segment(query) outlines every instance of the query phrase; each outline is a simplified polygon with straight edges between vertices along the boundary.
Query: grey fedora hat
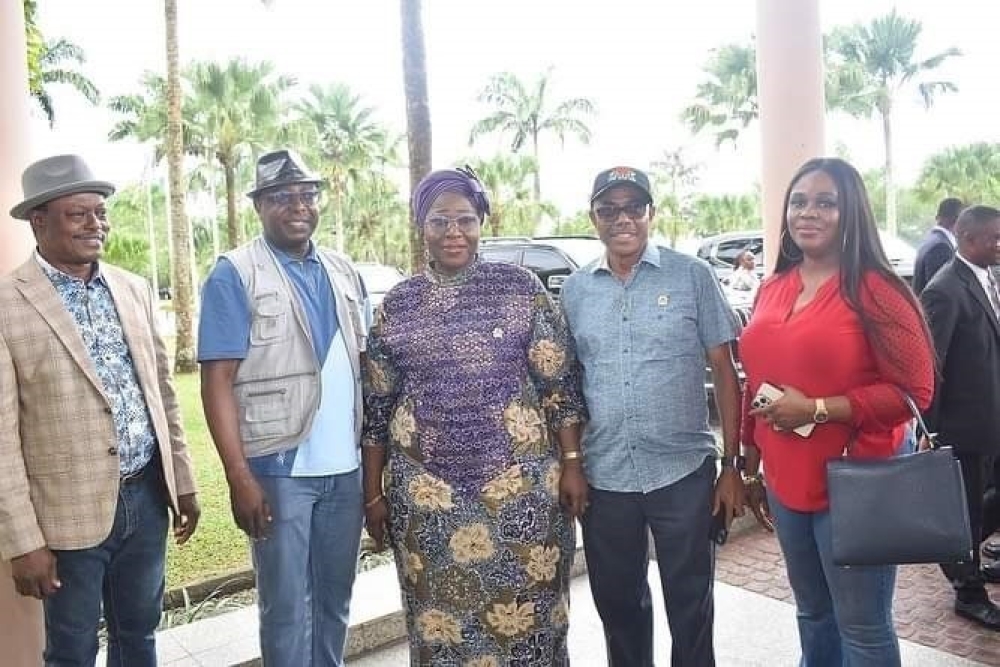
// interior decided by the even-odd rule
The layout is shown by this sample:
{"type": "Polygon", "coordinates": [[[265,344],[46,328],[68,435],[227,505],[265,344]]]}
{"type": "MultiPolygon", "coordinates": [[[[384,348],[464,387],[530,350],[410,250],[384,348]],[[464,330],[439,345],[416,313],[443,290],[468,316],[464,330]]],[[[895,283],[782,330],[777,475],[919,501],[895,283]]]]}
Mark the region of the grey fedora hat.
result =
{"type": "Polygon", "coordinates": [[[115,186],[108,182],[95,179],[89,167],[81,157],[76,155],[57,155],[40,160],[28,166],[22,174],[22,187],[24,200],[10,210],[10,215],[15,219],[27,220],[30,212],[52,200],[64,196],[84,192],[98,193],[106,197],[111,195],[115,190],[115,186]]]}

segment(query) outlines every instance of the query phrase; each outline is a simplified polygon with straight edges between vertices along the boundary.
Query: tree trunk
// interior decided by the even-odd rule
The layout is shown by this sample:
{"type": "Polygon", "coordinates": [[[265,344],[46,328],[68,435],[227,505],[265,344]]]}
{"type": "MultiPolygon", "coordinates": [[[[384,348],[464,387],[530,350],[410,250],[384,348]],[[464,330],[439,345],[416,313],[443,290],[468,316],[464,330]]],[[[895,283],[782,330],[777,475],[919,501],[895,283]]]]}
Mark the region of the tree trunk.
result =
{"type": "Polygon", "coordinates": [[[533,157],[535,162],[534,167],[533,189],[534,203],[540,203],[541,199],[540,170],[540,165],[538,145],[538,137],[537,130],[532,133],[532,139],[533,157]]]}
{"type": "Polygon", "coordinates": [[[235,166],[232,159],[219,159],[223,167],[226,192],[227,218],[227,235],[228,249],[232,249],[238,247],[242,241],[242,236],[237,212],[235,182],[235,166]]]}
{"type": "Polygon", "coordinates": [[[891,102],[887,102],[881,111],[883,126],[885,156],[884,177],[886,221],[886,229],[891,235],[896,235],[898,230],[896,193],[893,175],[893,158],[891,116],[891,102]]]}
{"type": "MultiPolygon", "coordinates": [[[[411,194],[422,178],[431,171],[432,139],[427,83],[426,58],[421,15],[421,0],[400,0],[403,59],[404,89],[406,102],[410,184],[411,194]]],[[[424,259],[421,229],[417,226],[411,198],[410,213],[411,226],[410,233],[410,271],[416,273],[422,270],[424,259]]]]}
{"type": "Polygon", "coordinates": [[[175,371],[179,373],[193,372],[197,370],[193,332],[194,301],[193,296],[190,229],[185,215],[185,185],[183,177],[183,151],[179,57],[177,26],[177,0],[165,0],[166,53],[167,59],[167,119],[166,136],[168,168],[168,179],[170,190],[170,211],[174,249],[173,276],[173,302],[176,324],[175,371]]]}

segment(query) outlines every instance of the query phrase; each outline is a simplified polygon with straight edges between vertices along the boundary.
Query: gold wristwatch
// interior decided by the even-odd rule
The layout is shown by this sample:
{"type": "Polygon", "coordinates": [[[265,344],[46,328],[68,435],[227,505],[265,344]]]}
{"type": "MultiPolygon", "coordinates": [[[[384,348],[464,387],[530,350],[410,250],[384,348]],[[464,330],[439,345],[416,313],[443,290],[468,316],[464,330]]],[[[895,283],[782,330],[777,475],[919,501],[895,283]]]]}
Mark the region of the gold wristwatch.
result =
{"type": "Polygon", "coordinates": [[[814,423],[819,424],[827,423],[829,419],[829,413],[826,406],[825,399],[821,398],[815,398],[815,409],[813,417],[814,423]]]}

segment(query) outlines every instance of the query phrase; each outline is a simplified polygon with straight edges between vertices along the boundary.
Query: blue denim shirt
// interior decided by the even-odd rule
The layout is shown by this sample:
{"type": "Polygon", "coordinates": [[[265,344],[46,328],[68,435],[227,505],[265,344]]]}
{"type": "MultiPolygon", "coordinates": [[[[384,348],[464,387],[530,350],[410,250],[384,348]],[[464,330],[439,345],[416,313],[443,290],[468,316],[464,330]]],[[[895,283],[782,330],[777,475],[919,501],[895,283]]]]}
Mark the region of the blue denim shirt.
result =
{"type": "Polygon", "coordinates": [[[148,409],[112,296],[98,266],[88,282],[71,276],[55,268],[36,252],[35,257],[40,266],[55,288],[67,310],[72,316],[110,404],[118,441],[120,475],[124,477],[139,471],[151,460],[156,447],[156,439],[148,409]]]}
{"type": "Polygon", "coordinates": [[[648,493],[671,484],[694,472],[708,456],[717,455],[717,444],[708,423],[708,406],[704,383],[707,350],[736,339],[740,328],[711,268],[703,260],[649,245],[624,283],[609,270],[606,257],[582,268],[566,279],[561,296],[582,368],[584,396],[591,416],[583,435],[588,481],[593,487],[607,491],[648,493]]]}

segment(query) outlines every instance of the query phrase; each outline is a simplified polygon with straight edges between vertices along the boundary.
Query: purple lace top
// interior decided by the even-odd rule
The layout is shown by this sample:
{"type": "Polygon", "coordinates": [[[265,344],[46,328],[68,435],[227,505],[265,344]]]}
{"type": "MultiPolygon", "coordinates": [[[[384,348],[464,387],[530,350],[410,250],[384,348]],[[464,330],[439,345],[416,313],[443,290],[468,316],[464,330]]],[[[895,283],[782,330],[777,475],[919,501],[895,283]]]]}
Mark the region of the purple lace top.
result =
{"type": "Polygon", "coordinates": [[[515,265],[476,261],[458,275],[446,277],[431,270],[402,282],[386,296],[370,333],[365,371],[365,421],[363,439],[365,446],[389,447],[391,456],[403,454],[462,493],[478,493],[484,484],[515,463],[558,458],[558,450],[549,432],[585,419],[573,343],[562,314],[533,274],[515,265]]]}

